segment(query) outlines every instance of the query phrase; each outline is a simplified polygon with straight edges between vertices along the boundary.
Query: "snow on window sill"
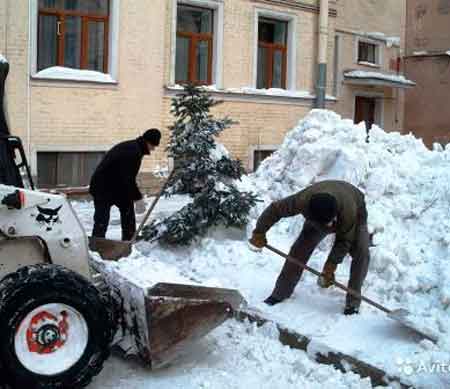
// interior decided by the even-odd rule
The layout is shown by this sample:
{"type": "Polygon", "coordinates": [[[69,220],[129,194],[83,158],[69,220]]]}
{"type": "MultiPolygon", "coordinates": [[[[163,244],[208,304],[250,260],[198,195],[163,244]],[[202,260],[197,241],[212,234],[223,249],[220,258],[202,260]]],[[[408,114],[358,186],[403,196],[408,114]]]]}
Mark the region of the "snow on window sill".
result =
{"type": "Polygon", "coordinates": [[[358,61],[358,65],[370,67],[376,68],[380,68],[380,64],[364,61],[358,61]]]}
{"type": "Polygon", "coordinates": [[[57,67],[51,67],[40,71],[32,75],[32,79],[53,80],[68,81],[85,82],[89,82],[105,84],[115,84],[118,82],[112,78],[111,75],[95,71],[87,70],[82,70],[64,67],[55,66],[57,67]]]}
{"type": "MultiPolygon", "coordinates": [[[[251,87],[231,88],[226,88],[220,89],[215,86],[217,85],[209,85],[201,87],[210,92],[214,93],[243,96],[256,97],[264,96],[262,97],[287,98],[309,100],[314,100],[316,96],[305,90],[289,90],[276,88],[264,89],[259,89],[251,87]]],[[[178,84],[173,85],[166,85],[166,89],[170,91],[179,91],[184,90],[183,86],[178,84]]],[[[336,97],[327,94],[326,99],[330,101],[337,101],[336,97]]]]}

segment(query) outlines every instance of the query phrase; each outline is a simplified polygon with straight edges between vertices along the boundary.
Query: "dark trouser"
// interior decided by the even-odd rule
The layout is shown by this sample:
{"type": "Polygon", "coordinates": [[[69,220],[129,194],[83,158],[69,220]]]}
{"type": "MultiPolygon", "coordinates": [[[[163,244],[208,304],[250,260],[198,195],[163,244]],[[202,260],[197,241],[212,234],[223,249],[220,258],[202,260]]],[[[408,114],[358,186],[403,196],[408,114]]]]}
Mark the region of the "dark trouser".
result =
{"type": "MultiPolygon", "coordinates": [[[[357,238],[354,245],[350,251],[352,257],[352,261],[348,286],[360,293],[362,285],[366,277],[369,263],[369,236],[366,221],[358,227],[357,238]]],[[[307,221],[305,221],[303,228],[298,238],[290,249],[289,255],[297,259],[306,264],[316,247],[325,236],[325,232],[320,231],[307,221]]],[[[283,300],[291,296],[303,273],[303,269],[294,263],[286,261],[278,278],[274,289],[271,296],[279,300],[283,300]]],[[[347,294],[346,301],[346,306],[350,306],[358,308],[361,302],[359,299],[347,294]]]]}
{"type": "Polygon", "coordinates": [[[131,240],[136,230],[136,224],[134,207],[134,203],[132,200],[115,203],[101,199],[94,198],[94,205],[95,209],[94,216],[94,226],[92,235],[96,237],[105,237],[109,222],[110,216],[110,211],[112,206],[115,205],[118,207],[120,213],[122,232],[122,240],[131,240]]]}

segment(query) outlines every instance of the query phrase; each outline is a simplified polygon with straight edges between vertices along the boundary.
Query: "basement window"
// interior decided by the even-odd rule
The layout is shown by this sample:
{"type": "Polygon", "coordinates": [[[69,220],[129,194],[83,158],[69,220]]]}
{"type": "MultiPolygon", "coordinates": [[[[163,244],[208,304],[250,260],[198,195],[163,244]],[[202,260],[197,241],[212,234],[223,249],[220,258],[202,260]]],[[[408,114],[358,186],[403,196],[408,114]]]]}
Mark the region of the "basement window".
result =
{"type": "Polygon", "coordinates": [[[89,185],[90,179],[94,171],[104,156],[105,152],[37,152],[37,175],[38,187],[43,188],[73,187],[89,185]]]}
{"type": "Polygon", "coordinates": [[[276,150],[274,149],[261,149],[257,150],[253,150],[253,171],[256,171],[263,160],[267,158],[273,154],[276,150]]]}

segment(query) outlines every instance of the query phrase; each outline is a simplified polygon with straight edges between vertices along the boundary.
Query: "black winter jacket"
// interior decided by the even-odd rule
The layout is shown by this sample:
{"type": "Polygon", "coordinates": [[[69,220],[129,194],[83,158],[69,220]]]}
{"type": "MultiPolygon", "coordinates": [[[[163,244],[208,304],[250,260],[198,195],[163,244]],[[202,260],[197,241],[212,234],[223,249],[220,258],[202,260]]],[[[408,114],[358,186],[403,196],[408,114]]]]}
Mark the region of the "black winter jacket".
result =
{"type": "Polygon", "coordinates": [[[96,169],[90,181],[90,192],[93,197],[97,199],[115,203],[134,201],[141,199],[142,197],[136,182],[136,178],[140,168],[143,156],[150,153],[142,136],[136,139],[123,142],[116,145],[110,150],[106,154],[96,169]]]}

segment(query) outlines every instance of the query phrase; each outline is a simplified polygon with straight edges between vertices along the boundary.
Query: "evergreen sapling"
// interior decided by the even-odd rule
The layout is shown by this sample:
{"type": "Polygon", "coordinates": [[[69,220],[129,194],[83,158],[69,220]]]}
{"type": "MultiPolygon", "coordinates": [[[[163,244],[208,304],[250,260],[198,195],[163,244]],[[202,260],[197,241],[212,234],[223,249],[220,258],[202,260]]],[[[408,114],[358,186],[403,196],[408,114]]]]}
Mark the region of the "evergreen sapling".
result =
{"type": "Polygon", "coordinates": [[[167,187],[166,196],[177,194],[186,194],[192,198],[192,202],[162,221],[155,222],[143,230],[143,239],[152,240],[157,239],[164,243],[173,244],[188,244],[198,237],[204,235],[210,227],[220,225],[228,227],[242,227],[247,223],[249,211],[256,204],[257,198],[252,192],[240,192],[236,187],[235,182],[245,172],[240,161],[231,159],[222,145],[216,143],[214,137],[235,123],[229,118],[215,119],[210,113],[210,109],[220,103],[212,99],[209,93],[200,87],[186,85],[184,91],[172,99],[172,107],[171,112],[175,118],[174,124],[170,127],[171,135],[170,143],[167,148],[168,154],[174,161],[174,170],[167,187]]]}

